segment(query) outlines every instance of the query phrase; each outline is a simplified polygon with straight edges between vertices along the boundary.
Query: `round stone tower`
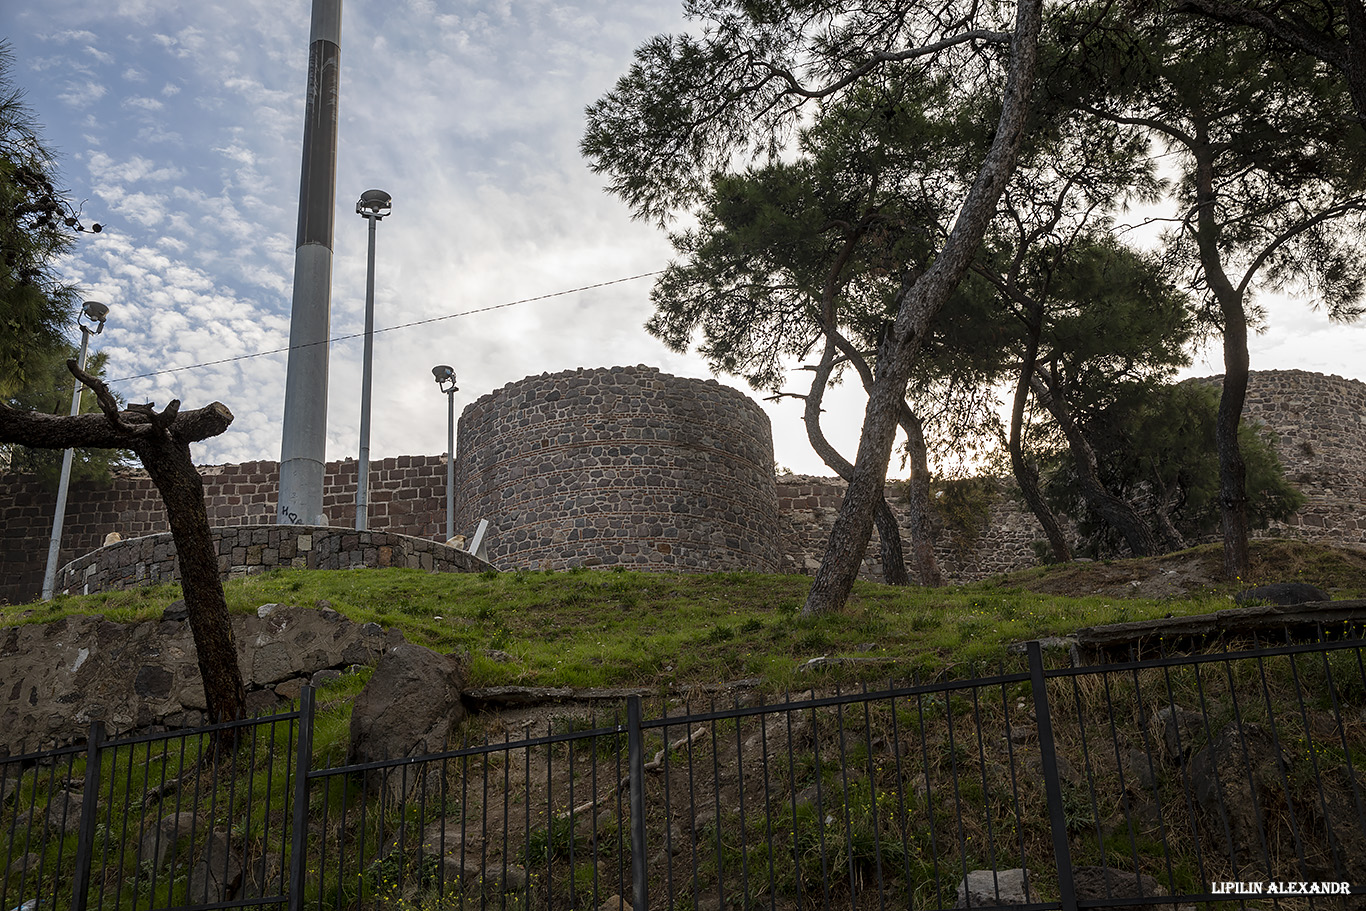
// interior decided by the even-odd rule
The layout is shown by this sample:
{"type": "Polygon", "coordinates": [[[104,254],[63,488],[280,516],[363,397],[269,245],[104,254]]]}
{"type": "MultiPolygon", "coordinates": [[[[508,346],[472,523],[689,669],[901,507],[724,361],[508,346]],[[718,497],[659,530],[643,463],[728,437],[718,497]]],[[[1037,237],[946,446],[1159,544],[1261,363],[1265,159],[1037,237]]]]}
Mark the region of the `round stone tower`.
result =
{"type": "Polygon", "coordinates": [[[777,571],[780,557],[771,429],[767,415],[746,395],[716,382],[674,377],[646,366],[574,370],[531,377],[507,385],[467,406],[459,421],[456,475],[456,526],[468,534],[480,519],[489,519],[488,559],[499,568],[559,568],[622,564],[636,569],[736,570],[777,571]]]}

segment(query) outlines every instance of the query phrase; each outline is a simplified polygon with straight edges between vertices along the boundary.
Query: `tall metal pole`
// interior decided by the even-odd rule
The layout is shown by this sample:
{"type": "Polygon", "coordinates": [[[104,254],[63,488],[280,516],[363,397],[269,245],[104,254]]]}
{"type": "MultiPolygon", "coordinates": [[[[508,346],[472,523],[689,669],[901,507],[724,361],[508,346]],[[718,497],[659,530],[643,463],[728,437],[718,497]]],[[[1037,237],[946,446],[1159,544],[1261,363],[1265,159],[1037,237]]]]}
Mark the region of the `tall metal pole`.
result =
{"type": "Polygon", "coordinates": [[[325,461],[329,331],[339,86],[341,0],[313,0],[310,40],[290,341],[284,406],[277,520],[279,524],[326,524],[322,504],[325,461]]]}
{"type": "MultiPolygon", "coordinates": [[[[50,538],[42,592],[42,600],[47,601],[53,597],[55,588],[55,579],[58,563],[74,450],[68,447],[64,452],[55,508],[55,515],[50,538]]],[[[86,366],[90,329],[85,324],[80,325],[82,338],[78,364],[83,372],[86,366]]],[[[78,415],[83,387],[79,380],[75,380],[70,415],[78,415]]]]}
{"type": "Polygon", "coordinates": [[[374,285],[376,229],[377,217],[366,215],[369,225],[364,345],[363,350],[362,390],[355,529],[366,530],[368,521],[368,481],[371,413],[371,391],[374,315],[374,285]]]}
{"type": "Polygon", "coordinates": [[[454,370],[448,365],[437,365],[431,369],[440,390],[448,395],[448,447],[447,456],[446,541],[450,541],[454,536],[454,499],[455,431],[454,395],[458,390],[454,370]]]}
{"type": "Polygon", "coordinates": [[[454,405],[454,396],[456,389],[452,387],[447,393],[448,397],[448,451],[447,474],[446,509],[447,516],[446,531],[446,540],[450,541],[455,535],[454,526],[454,475],[455,470],[454,451],[454,428],[455,424],[454,405]]]}

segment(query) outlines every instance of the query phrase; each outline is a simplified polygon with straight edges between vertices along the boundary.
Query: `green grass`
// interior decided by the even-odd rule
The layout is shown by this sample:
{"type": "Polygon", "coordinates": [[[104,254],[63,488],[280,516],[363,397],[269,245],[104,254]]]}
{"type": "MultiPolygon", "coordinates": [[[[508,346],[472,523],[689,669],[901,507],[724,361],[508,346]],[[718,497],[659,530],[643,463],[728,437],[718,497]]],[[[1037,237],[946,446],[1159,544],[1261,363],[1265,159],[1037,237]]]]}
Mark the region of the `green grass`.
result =
{"type": "MultiPolygon", "coordinates": [[[[1090,589],[1083,574],[1122,570],[1135,561],[1039,568],[983,582],[940,589],[902,588],[860,582],[842,613],[812,620],[799,615],[810,581],[806,576],[737,573],[692,574],[570,570],[436,575],[407,569],[278,570],[226,584],[230,612],[247,614],[263,603],[330,606],[354,620],[399,628],[409,640],[442,651],[469,652],[471,685],[602,686],[675,686],[759,677],[775,689],[804,683],[798,667],[821,655],[880,659],[834,666],[823,672],[825,680],[877,680],[942,669],[984,667],[1000,659],[1008,642],[1068,633],[1085,626],[1200,613],[1231,607],[1236,585],[1208,586],[1197,597],[1148,599],[1103,595],[1071,597],[1032,590],[1052,586],[1074,591],[1090,589]],[[502,652],[512,660],[496,661],[488,652],[502,652]]],[[[0,606],[0,625],[52,621],[64,615],[100,613],[121,623],[154,618],[181,593],[175,584],[81,596],[60,596],[46,604],[0,606]]],[[[1362,594],[1366,560],[1326,548],[1260,541],[1256,549],[1264,562],[1351,596],[1362,594]]],[[[1214,545],[1189,551],[1198,560],[1208,559],[1214,545]]]]}
{"type": "MultiPolygon", "coordinates": [[[[231,582],[226,589],[231,612],[248,613],[269,602],[332,607],[358,622],[376,621],[436,650],[469,652],[472,686],[503,684],[679,688],[758,676],[770,690],[908,678],[914,673],[968,676],[1002,660],[1006,643],[1107,623],[1207,612],[1231,606],[1235,585],[1210,585],[1194,598],[1162,599],[1042,594],[1035,587],[1095,590],[1097,578],[1141,564],[1119,562],[1033,570],[986,582],[935,590],[859,584],[844,612],[810,620],[799,617],[809,578],[749,573],[652,574],[613,570],[432,575],[410,570],[278,571],[231,582]],[[871,659],[804,675],[800,665],[820,655],[871,659]]],[[[782,725],[769,732],[773,779],[749,767],[741,784],[735,743],[756,732],[756,720],[720,722],[692,746],[670,753],[677,788],[695,772],[703,797],[714,762],[726,793],[685,838],[705,887],[735,878],[736,870],[758,873],[746,904],[787,906],[819,892],[822,875],[870,884],[881,869],[894,905],[936,906],[935,871],[985,863],[979,846],[987,837],[1048,852],[1047,814],[1037,776],[1006,765],[1006,708],[1027,713],[1028,688],[937,694],[884,706],[819,709],[819,759],[804,741],[787,753],[782,725]],[[935,796],[959,787],[967,832],[961,849],[943,841],[960,827],[950,805],[915,792],[917,775],[935,796]],[[823,830],[813,825],[815,810],[794,796],[820,781],[823,830]],[[1000,796],[1020,787],[1024,808],[1018,815],[1001,811],[1000,796]],[[977,741],[978,723],[988,735],[986,762],[977,741]],[[750,809],[743,821],[734,808],[744,792],[750,809]],[[902,760],[889,759],[898,741],[908,745],[902,760]],[[754,810],[772,798],[775,817],[754,810]]],[[[1325,734],[1333,717],[1357,717],[1366,702],[1366,684],[1352,651],[1295,662],[1248,663],[1213,673],[1143,671],[1107,682],[1054,680],[1054,736],[1061,754],[1080,770],[1087,763],[1079,723],[1112,724],[1131,745],[1157,735],[1132,724],[1169,698],[1186,707],[1208,705],[1210,732],[1198,734],[1201,746],[1233,718],[1233,696],[1243,720],[1267,725],[1273,704],[1297,794],[1362,759],[1358,729],[1347,744],[1325,734]]],[[[527,868],[534,895],[589,894],[595,868],[581,865],[593,844],[610,858],[628,848],[613,819],[590,842],[594,814],[619,796],[571,819],[550,814],[550,753],[537,754],[525,788],[518,782],[530,753],[450,762],[452,791],[422,819],[413,810],[371,805],[364,830],[353,816],[363,793],[359,778],[331,777],[316,787],[311,806],[353,807],[352,821],[318,828],[309,837],[361,844],[369,865],[325,884],[326,897],[361,888],[387,896],[400,869],[409,876],[391,904],[410,909],[447,907],[416,860],[376,859],[393,837],[372,830],[407,819],[415,837],[433,817],[461,813],[476,822],[510,798],[514,825],[529,806],[531,824],[513,835],[508,857],[527,868]],[[502,762],[511,763],[510,794],[499,793],[502,762]],[[465,782],[494,783],[491,794],[465,782]]],[[[1127,839],[1118,766],[1096,751],[1095,785],[1069,784],[1064,797],[1078,862],[1122,864],[1137,850],[1159,874],[1165,845],[1127,839]]],[[[123,622],[156,618],[181,592],[169,585],[0,608],[0,625],[51,621],[70,614],[99,613],[123,622]]],[[[180,774],[178,750],[136,744],[106,755],[101,780],[111,806],[138,805],[147,785],[180,774]]],[[[1343,596],[1361,595],[1366,574],[1353,568],[1356,557],[1274,542],[1259,546],[1260,559],[1343,596]]],[[[555,751],[557,814],[592,792],[588,769],[615,770],[625,748],[621,734],[611,734],[555,751]],[[568,776],[579,777],[575,800],[559,794],[568,776]]],[[[369,676],[363,671],[322,688],[312,749],[316,769],[345,763],[351,703],[369,676]]],[[[238,807],[229,819],[220,788],[219,810],[204,813],[204,826],[229,825],[257,852],[278,852],[286,831],[286,790],[238,807]]],[[[166,898],[183,884],[188,861],[152,884],[142,878],[121,821],[118,832],[103,829],[96,846],[112,845],[125,883],[119,900],[166,898]]],[[[43,806],[64,781],[83,776],[83,756],[25,775],[3,812],[43,806]]],[[[244,756],[225,780],[285,781],[289,739],[283,730],[244,756]]],[[[213,780],[196,775],[168,799],[130,817],[132,833],[194,793],[208,798],[213,780]]],[[[75,841],[70,835],[42,851],[45,876],[66,876],[75,841]]],[[[475,715],[459,736],[517,737],[496,719],[475,715]]],[[[1172,878],[1185,890],[1196,886],[1187,845],[1175,844],[1172,878]]],[[[1187,805],[1172,766],[1161,782],[1163,805],[1177,812],[1187,805]]],[[[556,734],[595,728],[600,720],[565,717],[549,727],[556,734]]],[[[501,890],[475,880],[457,885],[469,895],[508,899],[501,890]]],[[[658,806],[663,777],[649,776],[650,806],[658,806]]],[[[664,843],[657,812],[648,818],[654,846],[664,843]]],[[[186,748],[191,765],[206,743],[194,736],[186,748]]],[[[598,871],[611,882],[615,860],[598,871]]],[[[665,741],[647,740],[647,756],[665,741]]]]}

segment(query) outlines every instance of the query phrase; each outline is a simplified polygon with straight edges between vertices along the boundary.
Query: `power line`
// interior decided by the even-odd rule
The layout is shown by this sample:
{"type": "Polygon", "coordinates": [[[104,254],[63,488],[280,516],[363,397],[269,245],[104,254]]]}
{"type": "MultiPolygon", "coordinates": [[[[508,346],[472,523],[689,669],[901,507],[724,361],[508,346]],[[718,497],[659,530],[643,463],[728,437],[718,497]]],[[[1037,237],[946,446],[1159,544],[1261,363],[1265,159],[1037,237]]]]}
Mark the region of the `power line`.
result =
{"type": "MultiPolygon", "coordinates": [[[[517,300],[495,305],[433,317],[402,324],[375,329],[374,334],[403,329],[496,310],[613,285],[660,274],[665,270],[656,270],[649,272],[517,300]]],[[[328,344],[364,337],[364,331],[330,338],[323,341],[283,347],[188,365],[167,368],[147,373],[118,378],[106,382],[116,383],[229,363],[286,352],[296,348],[301,349],[321,344],[328,344]]]]}

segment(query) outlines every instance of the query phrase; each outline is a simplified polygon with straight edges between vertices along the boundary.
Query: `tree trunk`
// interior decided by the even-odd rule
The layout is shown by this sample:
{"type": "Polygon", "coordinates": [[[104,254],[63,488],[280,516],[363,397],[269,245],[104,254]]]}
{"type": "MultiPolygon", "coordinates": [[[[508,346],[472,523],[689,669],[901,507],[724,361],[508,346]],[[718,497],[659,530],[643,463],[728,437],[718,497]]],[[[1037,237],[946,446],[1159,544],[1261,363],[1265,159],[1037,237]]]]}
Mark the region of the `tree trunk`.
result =
{"type": "Polygon", "coordinates": [[[1170,492],[1166,490],[1154,493],[1155,502],[1154,511],[1156,518],[1159,532],[1168,551],[1175,551],[1185,549],[1188,545],[1184,537],[1176,527],[1171,517],[1173,507],[1172,502],[1173,498],[1170,492]]]}
{"type": "Polygon", "coordinates": [[[1018,377],[1013,401],[1008,445],[1013,473],[1023,497],[1045,533],[1056,562],[1068,562],[1073,558],[1070,548],[1060,524],[1040,493],[1037,470],[1025,459],[1022,440],[1024,412],[1034,375],[1041,324],[1036,312],[1029,328],[1024,357],[1018,377]]]}
{"type": "MultiPolygon", "coordinates": [[[[179,563],[183,590],[210,717],[215,723],[245,718],[245,691],[203,497],[202,482],[192,462],[188,444],[221,434],[234,420],[231,411],[220,403],[181,414],[177,400],[157,414],[150,404],[131,406],[121,413],[106,384],[83,372],[72,359],[67,365],[74,376],[94,392],[103,413],[61,417],[14,410],[0,403],[0,442],[13,442],[32,447],[59,449],[81,447],[130,449],[138,456],[161,495],[167,511],[179,563]]],[[[217,745],[221,750],[236,741],[234,733],[219,737],[217,745]]]]}
{"type": "Polygon", "coordinates": [[[1348,28],[1348,36],[1346,46],[1346,65],[1345,69],[1348,87],[1359,119],[1366,123],[1366,3],[1361,0],[1344,0],[1345,16],[1348,28]]]}
{"type": "Polygon", "coordinates": [[[1071,415],[1056,376],[1035,375],[1035,393],[1055,419],[1065,436],[1077,475],[1079,491],[1092,511],[1123,537],[1134,556],[1143,557],[1159,553],[1157,542],[1151,530],[1129,503],[1107,490],[1099,477],[1097,459],[1092,447],[1071,415]]]}
{"type": "Polygon", "coordinates": [[[191,460],[188,444],[177,444],[168,437],[136,450],[161,496],[167,512],[176,549],[184,597],[211,724],[246,718],[245,689],[204,500],[202,481],[191,460]]]}
{"type": "Polygon", "coordinates": [[[930,479],[926,444],[921,420],[908,405],[902,411],[901,427],[906,434],[911,471],[908,488],[908,499],[912,538],[912,547],[921,584],[928,587],[943,587],[945,581],[938,567],[933,545],[933,527],[930,515],[930,479]]]}
{"type": "MultiPolygon", "coordinates": [[[[821,405],[836,353],[836,342],[827,334],[826,346],[819,364],[815,367],[811,388],[806,398],[803,417],[810,445],[830,469],[847,482],[852,475],[853,467],[828,441],[820,424],[821,405]]],[[[875,509],[874,519],[878,530],[884,583],[891,585],[907,585],[911,582],[906,568],[899,523],[886,501],[885,492],[875,509]]]]}
{"type": "Polygon", "coordinates": [[[1012,61],[997,130],[990,149],[956,219],[951,233],[933,263],[919,278],[903,286],[898,295],[897,320],[879,348],[876,378],[869,394],[854,471],[802,612],[809,617],[841,610],[852,590],[871,532],[873,512],[882,490],[912,364],[930,323],[962,279],[976,253],[1016,162],[1029,109],[1029,100],[1036,64],[1042,0],[1020,0],[1017,6],[1015,33],[1012,42],[1012,61]]]}
{"type": "Polygon", "coordinates": [[[1239,446],[1238,431],[1247,390],[1250,361],[1247,346],[1247,323],[1242,290],[1234,286],[1224,270],[1215,211],[1217,199],[1214,189],[1214,152],[1202,127],[1197,133],[1192,151],[1195,158],[1196,240],[1206,281],[1221,310],[1225,374],[1216,418],[1216,442],[1220,471],[1220,500],[1226,579],[1230,581],[1249,578],[1250,572],[1245,464],[1239,446]]]}
{"type": "MultiPolygon", "coordinates": [[[[921,584],[928,587],[942,587],[945,583],[938,568],[933,546],[934,529],[930,518],[928,461],[921,422],[909,405],[903,399],[899,419],[900,426],[907,435],[912,468],[912,474],[908,488],[908,504],[910,516],[912,547],[921,584]]],[[[870,391],[875,380],[864,356],[845,338],[835,333],[829,336],[857,372],[866,390],[870,391]]],[[[841,475],[847,479],[850,475],[841,475]]]]}

